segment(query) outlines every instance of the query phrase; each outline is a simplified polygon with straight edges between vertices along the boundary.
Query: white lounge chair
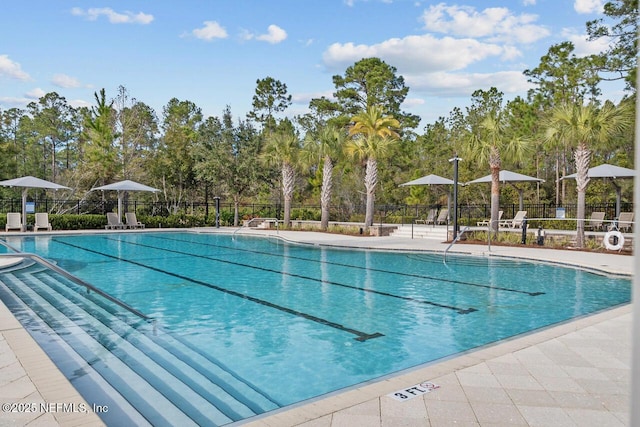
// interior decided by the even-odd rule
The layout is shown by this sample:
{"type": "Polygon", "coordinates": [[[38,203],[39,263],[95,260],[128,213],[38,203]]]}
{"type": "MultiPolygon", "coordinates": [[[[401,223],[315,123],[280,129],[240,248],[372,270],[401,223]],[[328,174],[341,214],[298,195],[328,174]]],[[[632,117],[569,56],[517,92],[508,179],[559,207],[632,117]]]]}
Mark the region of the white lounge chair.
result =
{"type": "MultiPolygon", "coordinates": [[[[488,219],[487,219],[480,221],[477,222],[477,226],[487,226],[490,224],[491,220],[490,218],[488,219]]],[[[498,222],[499,224],[501,220],[503,215],[503,211],[501,209],[498,213],[498,222]]]]}
{"type": "Polygon", "coordinates": [[[628,232],[632,230],[633,224],[634,212],[621,212],[618,218],[618,220],[617,224],[620,231],[628,232]]]}
{"type": "Polygon", "coordinates": [[[416,219],[415,221],[416,225],[418,223],[429,224],[433,224],[435,220],[437,212],[437,209],[430,209],[428,216],[424,219],[416,219]]]}
{"type": "Polygon", "coordinates": [[[107,225],[105,225],[105,229],[124,229],[125,225],[121,223],[119,218],[117,214],[112,212],[108,212],[106,215],[107,219],[107,225]]]}
{"type": "Polygon", "coordinates": [[[600,211],[596,212],[592,212],[588,222],[585,224],[585,228],[594,230],[603,228],[604,224],[605,212],[601,212],[600,211]]]}
{"type": "Polygon", "coordinates": [[[7,218],[5,230],[6,231],[18,229],[17,230],[23,231],[23,225],[21,219],[21,214],[19,213],[7,213],[7,218]]]}
{"type": "Polygon", "coordinates": [[[49,213],[35,213],[35,218],[34,231],[38,231],[40,229],[44,229],[48,231],[52,231],[52,227],[49,221],[48,214],[49,213]]]}
{"type": "Polygon", "coordinates": [[[514,228],[518,228],[522,227],[522,224],[527,213],[527,211],[518,211],[512,220],[505,220],[500,222],[500,226],[514,228]]]}
{"type": "Polygon", "coordinates": [[[133,212],[128,212],[126,213],[125,214],[126,226],[129,228],[140,228],[144,229],[146,225],[138,221],[135,213],[133,212]]]}
{"type": "Polygon", "coordinates": [[[447,208],[441,210],[436,220],[436,224],[446,224],[448,223],[448,219],[449,211],[447,208]]]}

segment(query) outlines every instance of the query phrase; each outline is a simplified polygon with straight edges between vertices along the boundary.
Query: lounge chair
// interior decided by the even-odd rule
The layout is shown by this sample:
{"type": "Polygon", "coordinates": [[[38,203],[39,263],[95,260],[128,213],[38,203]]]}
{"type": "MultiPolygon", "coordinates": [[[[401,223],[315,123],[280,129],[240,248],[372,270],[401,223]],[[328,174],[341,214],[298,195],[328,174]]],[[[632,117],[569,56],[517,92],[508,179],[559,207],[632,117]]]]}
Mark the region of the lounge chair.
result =
{"type": "Polygon", "coordinates": [[[522,227],[522,224],[526,216],[527,212],[528,211],[518,211],[512,220],[504,220],[499,223],[499,225],[503,227],[518,228],[522,227]]]}
{"type": "Polygon", "coordinates": [[[592,212],[588,222],[585,224],[585,228],[594,230],[601,229],[603,228],[604,224],[605,212],[602,212],[598,211],[596,212],[592,212]]]}
{"type": "Polygon", "coordinates": [[[144,229],[146,225],[138,221],[135,213],[133,212],[127,212],[126,214],[125,212],[126,227],[131,228],[140,228],[144,229]]]}
{"type": "Polygon", "coordinates": [[[36,213],[35,216],[35,222],[33,230],[37,231],[40,229],[44,229],[48,231],[52,231],[52,227],[49,221],[48,214],[49,213],[36,213]]]}
{"type": "Polygon", "coordinates": [[[620,231],[628,232],[632,230],[633,224],[634,212],[621,212],[618,218],[617,224],[620,231]]]}
{"type": "Polygon", "coordinates": [[[415,221],[416,225],[417,223],[430,224],[434,224],[437,212],[437,209],[430,209],[428,216],[424,219],[416,219],[415,221]]]}
{"type": "Polygon", "coordinates": [[[105,229],[124,229],[125,225],[121,223],[119,218],[117,214],[112,212],[108,212],[106,215],[107,219],[107,225],[105,225],[105,229]]]}
{"type": "MultiPolygon", "coordinates": [[[[487,219],[480,221],[477,222],[477,226],[487,226],[490,224],[491,220],[490,218],[488,219],[487,219]]],[[[497,220],[499,225],[503,215],[503,211],[501,209],[498,213],[498,218],[497,220]]]]}
{"type": "Polygon", "coordinates": [[[22,231],[23,231],[23,225],[21,219],[21,214],[19,213],[7,213],[7,217],[5,231],[13,230],[16,229],[22,231]]]}
{"type": "Polygon", "coordinates": [[[436,220],[436,224],[447,224],[448,222],[448,218],[449,210],[446,208],[441,210],[436,220]]]}

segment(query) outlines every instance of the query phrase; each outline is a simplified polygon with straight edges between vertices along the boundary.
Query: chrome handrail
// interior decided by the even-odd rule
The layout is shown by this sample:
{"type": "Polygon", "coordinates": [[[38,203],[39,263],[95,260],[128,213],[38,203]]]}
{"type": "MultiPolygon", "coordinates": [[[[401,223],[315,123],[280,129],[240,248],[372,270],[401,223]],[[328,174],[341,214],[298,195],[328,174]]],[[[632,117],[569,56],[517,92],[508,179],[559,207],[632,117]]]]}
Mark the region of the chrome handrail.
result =
{"type": "Polygon", "coordinates": [[[467,232],[465,231],[469,230],[470,226],[465,226],[467,227],[463,228],[453,241],[451,242],[449,246],[445,249],[444,254],[443,262],[446,264],[446,257],[447,253],[454,244],[458,241],[459,241],[464,232],[467,232]]]}
{"type": "Polygon", "coordinates": [[[278,224],[279,220],[276,218],[269,218],[255,217],[245,221],[243,225],[237,229],[236,229],[232,235],[232,239],[234,239],[237,232],[238,233],[241,229],[246,228],[248,228],[253,221],[263,221],[261,222],[269,221],[274,221],[276,225],[276,229],[278,228],[278,224]]]}

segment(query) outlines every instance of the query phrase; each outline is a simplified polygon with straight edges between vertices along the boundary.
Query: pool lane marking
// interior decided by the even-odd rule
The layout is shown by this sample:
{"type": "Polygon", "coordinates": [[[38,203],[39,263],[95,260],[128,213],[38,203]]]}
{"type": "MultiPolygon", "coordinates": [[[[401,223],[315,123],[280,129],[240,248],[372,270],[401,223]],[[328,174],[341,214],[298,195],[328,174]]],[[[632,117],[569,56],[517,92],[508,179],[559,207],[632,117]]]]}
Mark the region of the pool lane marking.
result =
{"type": "Polygon", "coordinates": [[[544,295],[546,292],[531,292],[522,290],[503,287],[479,284],[471,282],[467,282],[429,276],[412,273],[406,273],[369,267],[365,267],[349,264],[323,261],[296,256],[287,255],[283,255],[248,249],[240,249],[229,246],[206,243],[166,237],[150,236],[157,239],[166,240],[171,240],[186,243],[193,243],[201,245],[254,253],[259,254],[308,261],[319,263],[372,271],[409,277],[432,280],[450,283],[484,288],[509,292],[525,294],[525,295],[534,296],[544,295]]]}
{"type": "MultiPolygon", "coordinates": [[[[117,260],[125,262],[145,268],[165,274],[193,283],[211,288],[218,291],[275,309],[296,316],[355,335],[355,340],[362,342],[385,335],[379,332],[371,333],[362,332],[328,320],[282,306],[254,297],[199,280],[168,271],[131,260],[123,258],[80,246],[54,238],[55,241],[62,244],[117,260]]],[[[122,241],[126,243],[131,242],[122,241]]]]}
{"type": "Polygon", "coordinates": [[[205,255],[196,254],[158,247],[146,244],[117,239],[113,238],[105,237],[105,239],[153,249],[195,257],[214,261],[257,270],[269,272],[312,281],[346,288],[385,296],[404,300],[412,302],[424,304],[455,311],[459,314],[466,314],[478,311],[476,308],[462,308],[422,299],[413,298],[381,291],[359,287],[342,283],[331,281],[289,272],[284,272],[279,270],[271,269],[233,261],[221,259],[205,255]]]}

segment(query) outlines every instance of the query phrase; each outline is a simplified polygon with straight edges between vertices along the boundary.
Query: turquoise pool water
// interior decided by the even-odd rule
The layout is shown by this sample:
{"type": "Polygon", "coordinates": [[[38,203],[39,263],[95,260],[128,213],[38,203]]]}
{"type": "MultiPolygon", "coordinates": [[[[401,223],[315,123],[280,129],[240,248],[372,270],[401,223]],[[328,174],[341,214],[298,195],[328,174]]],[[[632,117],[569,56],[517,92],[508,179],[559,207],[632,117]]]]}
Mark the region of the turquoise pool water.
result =
{"type": "Polygon", "coordinates": [[[279,405],[284,406],[530,331],[630,301],[631,283],[629,279],[596,274],[578,269],[514,260],[477,257],[448,256],[446,265],[437,254],[332,249],[288,244],[275,239],[200,233],[113,233],[90,235],[8,237],[7,242],[22,251],[35,253],[55,262],[59,266],[157,320],[160,326],[223,364],[279,405]]]}

